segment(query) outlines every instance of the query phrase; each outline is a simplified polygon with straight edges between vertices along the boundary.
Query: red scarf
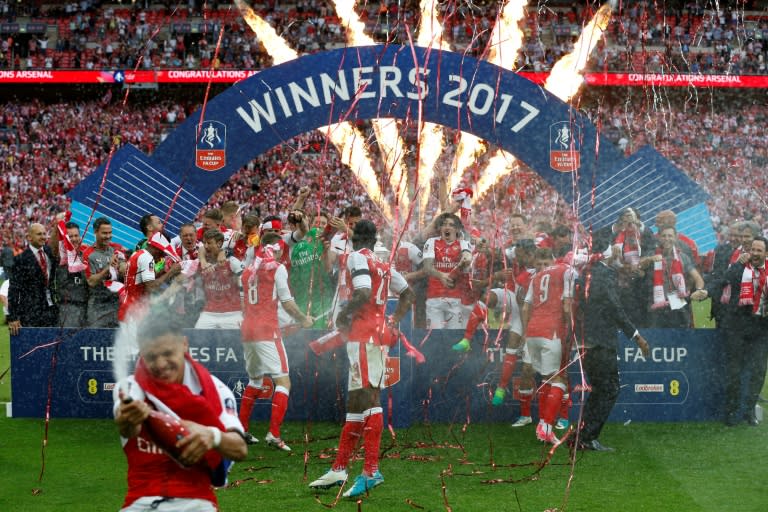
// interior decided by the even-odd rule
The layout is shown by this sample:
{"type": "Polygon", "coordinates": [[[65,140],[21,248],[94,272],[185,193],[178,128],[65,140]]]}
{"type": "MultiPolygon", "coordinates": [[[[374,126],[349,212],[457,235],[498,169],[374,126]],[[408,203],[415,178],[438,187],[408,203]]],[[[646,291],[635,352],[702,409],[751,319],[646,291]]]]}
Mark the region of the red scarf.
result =
{"type": "Polygon", "coordinates": [[[766,270],[764,265],[762,268],[755,268],[748,262],[745,266],[742,276],[738,306],[752,306],[752,314],[757,313],[763,292],[766,286],[766,270]]]}
{"type": "MultiPolygon", "coordinates": [[[[654,262],[653,287],[653,303],[650,309],[658,309],[663,308],[669,305],[665,292],[665,259],[663,258],[659,261],[654,262]]],[[[673,249],[670,280],[678,295],[681,299],[688,296],[685,284],[685,278],[682,263],[676,248],[674,246],[673,249]]],[[[656,254],[662,254],[661,248],[657,248],[656,254]]]]}
{"type": "MultiPolygon", "coordinates": [[[[732,290],[730,284],[726,284],[723,288],[720,300],[721,304],[729,304],[732,290]]],[[[737,247],[732,253],[731,257],[729,261],[729,266],[737,262],[739,258],[742,253],[741,247],[737,247]]]]}
{"type": "MultiPolygon", "coordinates": [[[[151,376],[142,357],[138,360],[134,374],[136,380],[143,390],[157,398],[182,419],[192,421],[207,426],[214,426],[225,432],[225,427],[219,418],[223,410],[216,386],[209,372],[200,364],[192,359],[189,354],[185,352],[185,360],[196,374],[202,389],[201,395],[195,395],[185,384],[161,382],[151,376]]],[[[212,470],[216,469],[222,461],[221,455],[215,450],[209,450],[204,457],[206,465],[212,470]]]]}
{"type": "Polygon", "coordinates": [[[638,265],[641,254],[637,231],[633,229],[634,230],[624,230],[619,232],[613,244],[618,244],[621,248],[623,257],[622,261],[634,265],[638,265]]]}

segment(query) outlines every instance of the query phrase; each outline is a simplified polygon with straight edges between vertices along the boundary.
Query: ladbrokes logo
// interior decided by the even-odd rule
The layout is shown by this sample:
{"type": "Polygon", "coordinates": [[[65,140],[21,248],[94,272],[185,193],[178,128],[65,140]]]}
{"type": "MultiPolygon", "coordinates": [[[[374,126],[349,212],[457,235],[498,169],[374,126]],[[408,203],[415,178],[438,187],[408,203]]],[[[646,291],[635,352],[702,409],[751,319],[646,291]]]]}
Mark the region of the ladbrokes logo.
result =
{"type": "Polygon", "coordinates": [[[572,172],[577,170],[580,165],[581,136],[579,127],[573,123],[566,121],[562,121],[550,125],[550,167],[554,170],[560,172],[572,172]]]}
{"type": "Polygon", "coordinates": [[[664,393],[664,384],[635,384],[634,389],[636,393],[664,393]]]}
{"type": "Polygon", "coordinates": [[[204,121],[196,143],[196,166],[206,171],[215,171],[223,168],[226,164],[226,127],[222,122],[211,120],[204,121]]]}

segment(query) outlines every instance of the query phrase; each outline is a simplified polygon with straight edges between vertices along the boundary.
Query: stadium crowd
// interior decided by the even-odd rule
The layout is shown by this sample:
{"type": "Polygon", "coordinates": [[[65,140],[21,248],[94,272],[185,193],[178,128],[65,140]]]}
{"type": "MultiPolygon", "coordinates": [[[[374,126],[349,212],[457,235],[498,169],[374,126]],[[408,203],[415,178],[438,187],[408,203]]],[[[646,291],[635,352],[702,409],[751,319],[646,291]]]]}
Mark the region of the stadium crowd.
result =
{"type": "MultiPolygon", "coordinates": [[[[258,69],[271,65],[271,57],[242,18],[236,6],[218,2],[135,2],[130,6],[96,0],[23,5],[12,2],[0,2],[3,19],[11,23],[29,20],[35,26],[48,28],[5,33],[0,48],[0,69],[258,69]],[[217,53],[219,30],[224,30],[217,53]]],[[[762,42],[768,38],[768,23],[752,1],[735,8],[729,5],[710,5],[700,1],[658,3],[639,0],[618,3],[604,39],[588,67],[588,71],[717,74],[764,74],[767,49],[762,42]]],[[[559,58],[571,50],[584,25],[594,16],[596,9],[591,3],[549,2],[545,8],[528,8],[520,27],[525,37],[517,68],[547,72],[559,58]]],[[[252,8],[273,26],[299,53],[309,53],[346,45],[346,38],[341,22],[327,2],[316,0],[289,2],[255,1],[252,8]]],[[[493,25],[498,19],[501,2],[438,2],[436,6],[452,48],[478,56],[484,55],[493,25]]],[[[421,15],[418,1],[398,2],[361,2],[354,8],[375,41],[408,45],[407,26],[416,26],[421,15]]]]}
{"type": "MultiPolygon", "coordinates": [[[[0,214],[3,244],[18,252],[24,247],[27,222],[49,223],[53,215],[68,208],[65,194],[122,144],[131,143],[149,155],[160,141],[196,108],[195,104],[169,100],[133,103],[129,97],[125,105],[116,99],[105,105],[102,100],[50,103],[38,101],[4,103],[0,131],[0,160],[3,170],[0,180],[0,214]],[[40,177],[33,182],[25,177],[40,177]]],[[[666,107],[629,105],[619,93],[605,92],[599,107],[587,108],[587,113],[602,126],[603,133],[628,155],[649,142],[712,195],[708,204],[715,230],[739,220],[753,220],[764,223],[764,204],[761,198],[767,182],[762,170],[768,160],[766,135],[761,129],[768,115],[764,106],[749,103],[725,102],[688,109],[671,100],[666,107]]],[[[231,200],[263,214],[287,215],[288,200],[304,185],[315,188],[313,208],[316,213],[319,205],[334,214],[353,204],[361,205],[366,217],[380,222],[375,206],[367,198],[363,188],[339,160],[338,154],[320,132],[309,132],[276,147],[247,164],[210,199],[210,208],[231,200]]],[[[531,218],[546,218],[551,222],[572,222],[567,207],[538,175],[524,167],[496,187],[496,192],[477,202],[474,214],[479,226],[498,225],[490,217],[496,211],[525,211],[531,218]]],[[[439,160],[436,176],[447,176],[452,160],[452,145],[447,145],[446,154],[439,160]]],[[[500,233],[482,233],[497,244],[509,236],[502,225],[500,233]]]]}

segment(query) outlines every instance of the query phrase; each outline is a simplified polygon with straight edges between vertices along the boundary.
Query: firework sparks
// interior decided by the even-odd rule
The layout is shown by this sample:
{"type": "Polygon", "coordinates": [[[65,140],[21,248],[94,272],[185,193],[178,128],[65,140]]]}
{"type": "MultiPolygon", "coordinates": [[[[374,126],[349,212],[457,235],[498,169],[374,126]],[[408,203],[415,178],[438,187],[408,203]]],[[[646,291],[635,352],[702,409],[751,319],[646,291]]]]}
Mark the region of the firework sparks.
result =
{"type": "Polygon", "coordinates": [[[524,19],[525,15],[524,9],[528,0],[513,0],[505,4],[498,21],[495,25],[491,35],[488,61],[505,69],[512,70],[514,67],[517,55],[523,43],[524,33],[519,27],[520,22],[524,19]]]}
{"type": "MultiPolygon", "coordinates": [[[[560,58],[553,68],[545,84],[544,88],[563,101],[568,102],[579,90],[583,83],[581,74],[587,64],[589,56],[603,36],[611,17],[611,4],[605,3],[597,12],[583,30],[572,51],[560,58]]],[[[498,180],[513,171],[516,160],[511,154],[501,155],[502,150],[497,150],[496,154],[491,158],[482,175],[483,187],[478,183],[477,197],[482,198],[498,180]],[[495,180],[491,183],[490,178],[486,179],[486,175],[495,176],[495,180]]]]}
{"type": "Polygon", "coordinates": [[[586,66],[590,55],[602,37],[607,27],[611,17],[611,8],[609,4],[604,4],[597,12],[590,22],[585,26],[572,51],[558,60],[555,64],[545,84],[544,88],[563,101],[569,101],[579,90],[583,82],[580,75],[586,66]]]}
{"type": "Polygon", "coordinates": [[[287,44],[287,41],[277,34],[273,27],[256,13],[244,0],[235,0],[236,5],[240,11],[245,21],[258,37],[262,44],[267,49],[275,64],[278,64],[298,58],[298,53],[287,44]]]}
{"type": "MultiPolygon", "coordinates": [[[[419,160],[417,164],[418,187],[419,195],[419,219],[423,221],[428,201],[431,194],[431,182],[436,164],[444,148],[444,135],[442,126],[432,123],[422,123],[418,134],[419,160]]],[[[450,46],[443,40],[443,28],[437,16],[438,9],[435,0],[421,0],[420,8],[421,12],[417,40],[417,45],[432,49],[449,50],[450,46]]]]}
{"type": "MultiPolygon", "coordinates": [[[[370,156],[365,146],[365,137],[361,132],[348,123],[341,123],[318,129],[324,136],[328,136],[341,155],[341,161],[350,168],[363,186],[373,202],[379,209],[386,220],[391,223],[393,218],[391,209],[378,184],[377,177],[372,165],[370,156]]],[[[254,32],[277,64],[297,58],[299,53],[289,47],[285,39],[278,35],[275,30],[248,5],[242,0],[234,0],[237,6],[246,22],[254,32]]]]}
{"type": "Polygon", "coordinates": [[[341,155],[341,161],[347,165],[364,186],[373,201],[381,211],[383,216],[390,222],[394,219],[391,209],[378,184],[375,173],[371,165],[371,158],[364,144],[364,136],[349,123],[338,123],[324,129],[330,139],[341,155]]]}
{"type": "MultiPolygon", "coordinates": [[[[581,74],[591,53],[602,37],[611,16],[611,4],[604,4],[585,27],[572,52],[564,56],[555,64],[544,87],[561,100],[568,101],[578,92],[582,83],[581,74]]],[[[365,145],[365,137],[358,129],[346,123],[320,128],[326,134],[342,156],[342,162],[350,167],[387,220],[392,223],[393,214],[379,185],[370,155],[365,145]]],[[[399,125],[395,120],[373,120],[374,130],[391,188],[401,207],[408,208],[408,175],[404,159],[406,153],[405,144],[399,133],[399,125]]],[[[488,57],[488,61],[505,69],[513,69],[524,35],[518,26],[525,16],[526,0],[513,0],[505,3],[491,35],[488,57]]],[[[444,148],[443,127],[429,123],[421,123],[418,137],[419,151],[417,188],[421,199],[420,217],[422,217],[430,194],[430,182],[437,162],[444,148]]],[[[299,54],[242,0],[234,0],[245,20],[258,36],[277,64],[296,58],[299,54]]],[[[458,186],[463,174],[487,149],[487,142],[473,135],[462,131],[452,166],[453,170],[446,179],[449,190],[458,186]]],[[[450,49],[443,39],[443,27],[437,17],[436,0],[420,0],[421,20],[416,43],[427,48],[450,49]]],[[[476,185],[477,199],[481,198],[502,178],[518,168],[517,159],[511,154],[499,149],[489,160],[476,185]]],[[[348,42],[353,46],[377,44],[365,31],[365,25],[355,13],[355,0],[331,0],[347,33],[348,42]]]]}
{"type": "MultiPolygon", "coordinates": [[[[528,0],[513,0],[506,3],[502,9],[498,20],[494,27],[490,38],[488,58],[489,62],[507,70],[513,70],[518,53],[523,43],[524,33],[518,26],[525,16],[525,6],[528,0]]],[[[455,188],[459,183],[465,171],[487,150],[487,146],[482,139],[462,131],[453,164],[453,171],[448,179],[450,188],[455,188]]],[[[506,160],[507,156],[500,156],[506,160]]]]}
{"type": "Polygon", "coordinates": [[[478,196],[482,197],[503,177],[511,173],[519,167],[517,160],[513,155],[503,150],[497,150],[488,161],[485,170],[477,181],[478,196]]]}
{"type": "MultiPolygon", "coordinates": [[[[389,177],[389,182],[395,197],[399,202],[403,209],[407,209],[409,204],[408,191],[408,179],[407,170],[404,158],[406,153],[405,144],[400,135],[398,123],[394,120],[384,120],[376,119],[372,122],[378,146],[382,154],[385,172],[389,177]]],[[[359,18],[354,8],[355,0],[331,0],[343,27],[347,30],[348,40],[354,46],[375,45],[375,41],[365,33],[365,25],[359,18]]]]}

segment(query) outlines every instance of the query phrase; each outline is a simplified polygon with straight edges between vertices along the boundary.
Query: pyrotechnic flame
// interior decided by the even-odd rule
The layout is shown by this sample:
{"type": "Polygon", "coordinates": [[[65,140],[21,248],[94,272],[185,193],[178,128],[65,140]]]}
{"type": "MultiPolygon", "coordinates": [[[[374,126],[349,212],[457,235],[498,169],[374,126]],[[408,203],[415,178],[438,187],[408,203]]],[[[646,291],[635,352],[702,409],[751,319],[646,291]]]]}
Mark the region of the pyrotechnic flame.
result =
{"type": "Polygon", "coordinates": [[[263,46],[267,49],[275,64],[279,64],[298,58],[298,53],[287,44],[287,41],[277,34],[273,27],[256,13],[247,3],[242,0],[235,0],[236,5],[240,11],[244,19],[249,26],[258,37],[263,46]]]}
{"type": "MultiPolygon", "coordinates": [[[[341,161],[351,169],[387,221],[391,223],[393,218],[392,212],[379,187],[375,171],[371,164],[371,159],[364,145],[365,137],[361,132],[348,123],[318,128],[321,133],[328,136],[341,155],[341,161]]],[[[235,0],[236,5],[242,14],[245,21],[254,32],[272,57],[275,64],[279,64],[298,57],[298,53],[289,47],[285,39],[278,35],[276,31],[247,4],[242,0],[235,0]]]]}
{"type": "Polygon", "coordinates": [[[335,11],[340,20],[342,25],[347,31],[347,40],[353,46],[365,46],[376,45],[375,41],[365,33],[365,23],[360,20],[355,10],[356,0],[331,0],[331,3],[334,5],[335,11]]]}
{"type": "MultiPolygon", "coordinates": [[[[544,88],[563,101],[567,102],[576,94],[583,84],[581,74],[587,64],[589,56],[603,36],[611,17],[611,5],[607,3],[599,8],[597,13],[584,28],[572,51],[560,58],[554,66],[545,84],[544,88]]],[[[497,158],[503,150],[499,150],[490,160],[483,174],[483,178],[487,175],[496,176],[494,183],[482,178],[483,186],[478,183],[477,192],[478,199],[483,197],[496,182],[513,170],[515,159],[510,160],[505,157],[497,158]]]]}
{"type": "Polygon", "coordinates": [[[499,66],[505,69],[513,70],[517,55],[522,45],[524,37],[524,33],[519,27],[520,22],[524,19],[525,15],[524,9],[528,0],[512,0],[505,4],[497,22],[494,27],[491,35],[490,42],[489,52],[487,60],[491,63],[499,66]]]}
{"type": "Polygon", "coordinates": [[[444,148],[444,141],[443,130],[441,126],[433,123],[423,123],[419,135],[418,143],[420,148],[419,155],[418,169],[419,185],[419,219],[423,221],[428,201],[431,194],[431,181],[434,174],[435,166],[444,148]]]}
{"type": "Polygon", "coordinates": [[[500,149],[496,151],[487,163],[484,171],[481,175],[476,184],[478,196],[483,197],[500,179],[519,167],[517,160],[512,154],[500,149]]]}
{"type": "Polygon", "coordinates": [[[340,153],[341,161],[349,167],[364,187],[372,200],[380,210],[383,216],[391,223],[394,215],[378,184],[376,175],[371,163],[371,158],[364,144],[364,135],[349,123],[340,123],[322,128],[340,153]]]}
{"type": "MultiPolygon", "coordinates": [[[[513,0],[506,3],[502,9],[498,20],[493,29],[490,39],[489,51],[487,60],[491,63],[508,70],[514,70],[515,61],[523,42],[524,34],[519,25],[525,16],[525,6],[528,0],[513,0]]],[[[452,166],[453,170],[449,178],[449,186],[451,190],[459,184],[465,171],[487,150],[487,145],[479,138],[467,132],[462,132],[452,166]]]]}
{"type": "Polygon", "coordinates": [[[452,165],[452,171],[448,177],[449,187],[451,190],[457,187],[461,180],[464,173],[487,149],[484,140],[470,133],[462,131],[456,149],[456,151],[452,165]]]}
{"type": "MultiPolygon", "coordinates": [[[[444,148],[444,135],[442,126],[434,123],[422,123],[418,135],[419,157],[417,174],[418,178],[419,208],[419,215],[420,223],[423,222],[431,192],[431,181],[433,177],[436,164],[444,148]]],[[[437,16],[438,10],[435,0],[421,0],[420,7],[420,24],[418,29],[417,44],[426,48],[442,50],[449,50],[450,46],[443,38],[443,28],[437,16]]]]}
{"type": "MultiPolygon", "coordinates": [[[[401,207],[406,211],[409,205],[408,188],[408,177],[406,165],[404,159],[406,152],[406,145],[400,136],[398,123],[394,120],[383,120],[375,119],[372,123],[378,146],[382,154],[385,171],[389,178],[390,185],[395,196],[400,202],[401,207]]],[[[342,26],[346,29],[349,43],[355,46],[376,45],[375,41],[365,33],[365,25],[359,18],[354,8],[356,2],[352,0],[331,0],[342,26]]]]}
{"type": "Polygon", "coordinates": [[[449,50],[450,46],[443,38],[443,27],[439,20],[437,15],[438,11],[436,0],[420,0],[420,22],[417,34],[417,45],[427,48],[438,48],[444,50],[449,50]]]}
{"type": "Polygon", "coordinates": [[[609,23],[611,16],[611,8],[609,4],[603,4],[590,22],[585,26],[572,51],[558,60],[554,65],[545,85],[545,89],[560,99],[567,102],[577,93],[583,83],[581,75],[587,64],[590,55],[602,37],[609,23]]]}
{"type": "MultiPolygon", "coordinates": [[[[569,101],[582,86],[581,73],[586,66],[589,56],[601,38],[609,23],[611,14],[611,4],[604,4],[585,27],[572,52],[564,56],[555,64],[544,88],[563,101],[569,101]]],[[[392,221],[392,212],[381,191],[361,132],[347,122],[319,129],[330,138],[342,156],[342,162],[350,167],[387,220],[392,221]]],[[[506,69],[512,69],[523,40],[523,34],[518,25],[525,15],[526,0],[514,0],[505,3],[491,36],[488,61],[506,69]]],[[[408,208],[407,185],[408,176],[403,158],[406,152],[395,121],[373,120],[373,126],[391,186],[402,207],[408,208]]],[[[430,194],[429,187],[435,165],[443,149],[442,126],[424,122],[419,133],[420,160],[419,164],[419,191],[421,198],[421,216],[430,194]]],[[[295,59],[299,54],[242,0],[234,0],[246,21],[265,46],[276,64],[295,59]]],[[[487,149],[484,140],[462,131],[448,182],[449,191],[457,186],[464,172],[487,149]]],[[[435,0],[421,0],[421,24],[419,28],[417,42],[421,47],[448,49],[448,45],[442,39],[443,28],[436,16],[435,0]]],[[[355,0],[331,0],[346,32],[351,46],[376,44],[365,32],[365,25],[355,13],[355,0]]],[[[490,159],[477,184],[477,199],[481,199],[497,181],[518,167],[514,156],[500,149],[490,159]]]]}

